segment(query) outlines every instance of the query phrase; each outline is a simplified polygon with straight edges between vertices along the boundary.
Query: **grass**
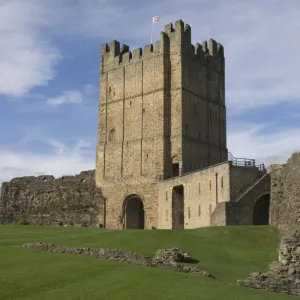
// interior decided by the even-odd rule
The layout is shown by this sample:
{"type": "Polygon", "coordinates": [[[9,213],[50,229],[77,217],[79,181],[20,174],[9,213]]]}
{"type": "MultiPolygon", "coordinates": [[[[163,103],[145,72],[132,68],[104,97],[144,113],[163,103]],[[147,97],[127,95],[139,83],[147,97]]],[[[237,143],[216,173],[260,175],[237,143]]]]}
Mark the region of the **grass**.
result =
{"type": "Polygon", "coordinates": [[[277,259],[277,250],[279,239],[279,233],[275,228],[266,226],[245,227],[241,226],[217,227],[204,228],[195,230],[175,231],[158,230],[142,231],[115,231],[79,228],[36,227],[27,226],[0,226],[0,300],[41,300],[70,300],[93,300],[158,299],[165,300],[188,299],[223,300],[292,299],[292,296],[240,287],[236,285],[236,279],[243,279],[248,276],[250,272],[265,271],[270,262],[277,259]],[[84,247],[95,247],[114,248],[133,251],[146,255],[153,255],[155,251],[161,248],[176,247],[191,253],[194,258],[199,260],[199,266],[213,274],[217,279],[212,279],[200,276],[178,273],[165,270],[125,264],[69,254],[50,253],[16,246],[27,242],[48,242],[63,246],[84,247]]]}

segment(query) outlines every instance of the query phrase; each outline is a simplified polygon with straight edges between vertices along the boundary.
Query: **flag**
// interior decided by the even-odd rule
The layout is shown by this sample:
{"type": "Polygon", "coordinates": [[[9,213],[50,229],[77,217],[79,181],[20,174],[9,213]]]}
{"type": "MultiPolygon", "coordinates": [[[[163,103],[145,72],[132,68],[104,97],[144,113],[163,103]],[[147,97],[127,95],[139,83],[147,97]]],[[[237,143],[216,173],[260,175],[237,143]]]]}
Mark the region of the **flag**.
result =
{"type": "Polygon", "coordinates": [[[159,17],[158,16],[154,16],[153,18],[152,16],[152,23],[157,23],[159,19],[159,17]]]}

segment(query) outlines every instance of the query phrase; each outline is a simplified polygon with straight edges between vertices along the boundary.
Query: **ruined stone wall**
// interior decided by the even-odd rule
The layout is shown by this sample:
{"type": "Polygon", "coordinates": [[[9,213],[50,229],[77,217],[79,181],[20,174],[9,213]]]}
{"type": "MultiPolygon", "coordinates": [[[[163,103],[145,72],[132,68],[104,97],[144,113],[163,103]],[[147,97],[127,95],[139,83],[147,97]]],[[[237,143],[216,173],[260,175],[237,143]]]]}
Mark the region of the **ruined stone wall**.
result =
{"type": "Polygon", "coordinates": [[[281,241],[279,249],[279,260],[271,263],[268,268],[267,272],[261,273],[259,272],[251,273],[249,277],[243,280],[238,280],[237,283],[240,286],[248,287],[258,289],[262,289],[273,292],[281,293],[298,296],[300,295],[300,267],[299,263],[300,259],[300,238],[299,234],[292,234],[289,238],[285,238],[281,241]]]}
{"type": "Polygon", "coordinates": [[[285,215],[285,214],[287,202],[283,200],[284,175],[285,173],[285,165],[281,165],[277,164],[279,165],[271,165],[268,169],[268,173],[272,174],[271,175],[271,198],[272,200],[270,206],[270,224],[274,226],[278,226],[285,220],[281,218],[285,215]]]}
{"type": "Polygon", "coordinates": [[[281,229],[281,241],[279,249],[279,257],[278,261],[271,263],[266,273],[253,273],[247,278],[236,283],[241,286],[265,290],[293,295],[300,295],[300,233],[299,235],[300,224],[300,152],[294,152],[285,165],[272,165],[267,169],[271,177],[271,190],[270,213],[270,224],[277,226],[281,229]]]}
{"type": "Polygon", "coordinates": [[[272,165],[269,170],[272,179],[271,184],[271,195],[270,216],[271,224],[277,226],[282,229],[284,235],[289,235],[300,228],[300,152],[294,152],[285,165],[272,165]]]}
{"type": "Polygon", "coordinates": [[[43,225],[63,225],[86,226],[104,226],[104,199],[101,193],[101,189],[95,187],[95,170],[91,171],[85,171],[76,176],[66,176],[56,179],[52,176],[25,177],[15,178],[8,182],[2,183],[0,202],[0,223],[13,223],[43,225]]]}

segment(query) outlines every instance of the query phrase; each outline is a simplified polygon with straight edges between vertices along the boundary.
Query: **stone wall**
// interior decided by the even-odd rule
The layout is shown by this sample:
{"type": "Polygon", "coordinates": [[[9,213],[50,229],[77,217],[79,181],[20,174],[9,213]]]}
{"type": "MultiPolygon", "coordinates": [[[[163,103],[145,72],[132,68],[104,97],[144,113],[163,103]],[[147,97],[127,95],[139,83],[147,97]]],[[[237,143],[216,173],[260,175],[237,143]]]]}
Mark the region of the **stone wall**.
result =
{"type": "Polygon", "coordinates": [[[160,229],[172,229],[172,202],[173,188],[182,184],[184,192],[184,228],[189,229],[210,226],[210,219],[211,215],[218,203],[230,201],[230,171],[231,167],[229,162],[225,162],[210,167],[181,176],[159,182],[158,187],[159,192],[158,195],[159,203],[158,214],[159,218],[158,227],[160,229]]]}
{"type": "Polygon", "coordinates": [[[0,201],[0,223],[4,224],[11,223],[42,225],[62,225],[85,226],[91,226],[100,227],[104,226],[104,199],[100,189],[95,186],[95,170],[91,171],[85,171],[76,176],[66,176],[56,179],[52,176],[25,177],[15,178],[8,182],[2,183],[0,201]]]}
{"type": "Polygon", "coordinates": [[[279,251],[279,260],[270,264],[268,270],[264,273],[256,272],[251,274],[247,279],[243,280],[238,280],[237,284],[241,286],[253,288],[258,289],[264,289],[269,291],[283,293],[291,295],[300,295],[300,263],[299,265],[300,257],[300,236],[298,232],[291,237],[283,239],[280,246],[279,251]]]}
{"type": "Polygon", "coordinates": [[[270,213],[270,221],[272,225],[277,226],[281,229],[282,239],[279,249],[279,257],[278,261],[271,263],[266,273],[252,273],[247,279],[237,281],[238,285],[252,288],[261,289],[293,295],[300,295],[300,232],[299,234],[300,223],[300,152],[294,152],[285,165],[272,165],[267,169],[271,176],[271,190],[270,213]]]}
{"type": "Polygon", "coordinates": [[[300,227],[300,156],[300,152],[294,152],[285,165],[271,165],[270,170],[272,180],[271,185],[272,183],[271,199],[270,214],[271,224],[277,226],[283,230],[283,234],[286,236],[292,233],[300,227]]]}

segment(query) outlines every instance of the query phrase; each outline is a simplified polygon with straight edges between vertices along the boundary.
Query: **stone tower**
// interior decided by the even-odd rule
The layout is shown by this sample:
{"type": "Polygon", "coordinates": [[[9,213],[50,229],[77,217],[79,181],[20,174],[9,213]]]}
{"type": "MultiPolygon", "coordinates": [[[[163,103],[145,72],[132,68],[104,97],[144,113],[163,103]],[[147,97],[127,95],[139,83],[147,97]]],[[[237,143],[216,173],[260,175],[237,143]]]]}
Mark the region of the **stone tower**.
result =
{"type": "Polygon", "coordinates": [[[191,28],[180,20],[173,25],[168,23],[154,47],[150,45],[130,51],[128,46],[122,45],[117,41],[102,45],[101,60],[99,122],[96,167],[96,184],[101,187],[106,198],[106,228],[150,228],[157,227],[158,207],[156,182],[180,175],[227,160],[225,90],[224,78],[225,74],[223,46],[211,40],[195,46],[191,44],[191,28]]]}

